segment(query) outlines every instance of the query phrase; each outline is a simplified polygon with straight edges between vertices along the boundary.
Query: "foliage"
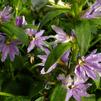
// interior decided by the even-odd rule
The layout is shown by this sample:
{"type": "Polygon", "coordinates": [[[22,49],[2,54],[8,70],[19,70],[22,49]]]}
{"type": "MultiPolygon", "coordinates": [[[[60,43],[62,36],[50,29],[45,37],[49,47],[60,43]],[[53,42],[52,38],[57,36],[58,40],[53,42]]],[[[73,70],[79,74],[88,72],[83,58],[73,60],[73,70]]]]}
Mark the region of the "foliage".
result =
{"type": "MultiPolygon", "coordinates": [[[[83,82],[85,89],[83,93],[88,93],[90,96],[82,96],[77,92],[83,101],[100,101],[101,99],[101,69],[101,26],[101,0],[0,0],[0,60],[0,101],[65,101],[67,95],[69,95],[69,90],[75,90],[75,84],[78,88],[75,78],[77,78],[77,68],[84,68],[86,64],[89,68],[88,71],[82,69],[82,73],[79,73],[81,77],[85,72],[86,78],[83,82]],[[86,84],[92,84],[86,87],[86,84]],[[90,68],[93,64],[94,68],[90,68]],[[86,59],[90,58],[89,61],[86,59]],[[96,79],[93,78],[96,76],[96,79]],[[29,53],[28,48],[30,51],[29,53]]],[[[73,94],[73,91],[70,99],[69,97],[69,101],[75,101],[75,94],[73,94]]]]}

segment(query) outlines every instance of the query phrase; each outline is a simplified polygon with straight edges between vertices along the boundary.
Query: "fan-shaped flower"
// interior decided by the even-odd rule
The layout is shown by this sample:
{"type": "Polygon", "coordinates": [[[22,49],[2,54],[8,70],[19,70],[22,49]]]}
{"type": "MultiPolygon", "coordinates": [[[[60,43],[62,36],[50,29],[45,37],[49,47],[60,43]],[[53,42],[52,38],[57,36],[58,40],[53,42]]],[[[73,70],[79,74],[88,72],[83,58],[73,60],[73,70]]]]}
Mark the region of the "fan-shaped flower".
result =
{"type": "Polygon", "coordinates": [[[1,61],[4,62],[6,59],[9,53],[10,60],[13,61],[15,57],[15,55],[19,55],[19,50],[16,45],[20,43],[19,42],[15,40],[16,41],[6,42],[8,43],[3,43],[2,50],[1,49],[2,55],[1,61]]]}
{"type": "Polygon", "coordinates": [[[86,84],[79,78],[75,78],[73,79],[69,76],[65,77],[63,73],[62,75],[60,74],[57,79],[62,81],[62,83],[65,87],[67,89],[67,93],[66,96],[65,101],[70,101],[68,100],[72,97],[77,101],[81,101],[81,97],[86,96],[90,95],[87,93],[87,89],[90,85],[91,87],[91,84],[86,84]]]}
{"type": "Polygon", "coordinates": [[[89,78],[96,79],[97,74],[101,73],[101,62],[100,64],[101,60],[101,53],[96,53],[96,51],[93,52],[89,55],[86,57],[82,57],[82,59],[79,59],[79,63],[76,67],[75,70],[75,74],[79,77],[85,79],[83,80],[87,80],[89,78]]]}
{"type": "Polygon", "coordinates": [[[90,19],[93,18],[101,17],[101,0],[96,0],[94,4],[89,8],[91,9],[88,9],[86,13],[81,17],[84,18],[90,19]]]}
{"type": "Polygon", "coordinates": [[[0,22],[4,22],[9,20],[11,17],[11,13],[10,15],[12,8],[8,6],[4,8],[3,11],[0,11],[0,22]]]}
{"type": "Polygon", "coordinates": [[[57,33],[55,36],[52,37],[56,38],[56,41],[54,42],[58,43],[62,43],[72,41],[74,39],[74,35],[75,35],[73,31],[72,31],[71,35],[68,35],[65,31],[64,33],[63,29],[54,25],[52,25],[52,29],[57,33]]]}
{"type": "Polygon", "coordinates": [[[48,40],[48,36],[42,36],[44,32],[44,30],[42,30],[38,32],[36,31],[38,30],[28,29],[27,28],[26,33],[33,38],[32,39],[32,40],[29,45],[27,49],[28,54],[35,46],[41,49],[42,49],[45,44],[44,42],[47,38],[48,40]]]}

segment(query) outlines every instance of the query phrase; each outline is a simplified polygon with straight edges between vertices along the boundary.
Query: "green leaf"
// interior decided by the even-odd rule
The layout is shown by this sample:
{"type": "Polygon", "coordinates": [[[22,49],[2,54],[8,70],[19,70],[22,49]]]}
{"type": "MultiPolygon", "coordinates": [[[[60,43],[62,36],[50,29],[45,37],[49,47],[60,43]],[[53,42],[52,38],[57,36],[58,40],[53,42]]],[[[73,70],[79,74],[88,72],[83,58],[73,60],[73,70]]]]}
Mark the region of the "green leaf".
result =
{"type": "Polygon", "coordinates": [[[39,98],[34,101],[44,101],[44,97],[39,97],[39,98]]]}
{"type": "Polygon", "coordinates": [[[93,19],[89,21],[91,22],[95,25],[101,25],[101,18],[97,18],[99,19],[93,19]]]}
{"type": "Polygon", "coordinates": [[[57,85],[52,94],[51,97],[50,101],[65,101],[66,94],[66,90],[60,85],[57,85]]]}
{"type": "Polygon", "coordinates": [[[31,100],[27,98],[22,96],[15,96],[11,97],[7,97],[3,100],[6,101],[29,101],[31,100]]]}
{"type": "MultiPolygon", "coordinates": [[[[13,80],[9,80],[11,79],[5,80],[2,84],[2,90],[3,92],[12,94],[18,96],[26,96],[33,97],[39,94],[39,90],[40,92],[44,87],[43,88],[44,84],[43,86],[43,81],[41,81],[38,79],[30,77],[27,73],[28,72],[27,70],[26,74],[20,74],[20,71],[19,74],[17,74],[15,79],[13,80]]],[[[24,72],[26,71],[24,70],[23,70],[24,72]]]]}
{"type": "Polygon", "coordinates": [[[15,96],[9,93],[4,92],[0,92],[0,95],[3,96],[15,96]]]}
{"type": "Polygon", "coordinates": [[[58,45],[52,50],[47,59],[45,64],[45,68],[46,70],[56,62],[57,62],[58,59],[62,56],[64,52],[68,51],[71,47],[71,43],[69,42],[65,43],[63,43],[58,45]]]}
{"type": "Polygon", "coordinates": [[[100,86],[100,77],[97,77],[96,81],[95,79],[94,81],[96,85],[97,88],[101,87],[100,86]]]}
{"type": "Polygon", "coordinates": [[[101,98],[100,98],[96,101],[101,101],[101,98]]]}
{"type": "Polygon", "coordinates": [[[60,15],[61,14],[68,12],[67,11],[67,9],[62,9],[64,10],[56,10],[48,12],[44,17],[41,23],[41,27],[47,23],[54,18],[60,15]]]}
{"type": "Polygon", "coordinates": [[[90,96],[88,97],[82,97],[82,101],[96,101],[95,96],[90,96]]]}
{"type": "Polygon", "coordinates": [[[91,38],[91,29],[90,25],[88,21],[84,21],[82,22],[78,25],[76,27],[76,34],[78,43],[80,50],[81,56],[85,54],[90,46],[91,38]]]}
{"type": "Polygon", "coordinates": [[[29,43],[28,42],[28,37],[24,31],[20,28],[9,23],[5,23],[4,25],[3,23],[3,27],[8,30],[11,34],[11,35],[15,35],[17,38],[25,44],[29,43]]]}

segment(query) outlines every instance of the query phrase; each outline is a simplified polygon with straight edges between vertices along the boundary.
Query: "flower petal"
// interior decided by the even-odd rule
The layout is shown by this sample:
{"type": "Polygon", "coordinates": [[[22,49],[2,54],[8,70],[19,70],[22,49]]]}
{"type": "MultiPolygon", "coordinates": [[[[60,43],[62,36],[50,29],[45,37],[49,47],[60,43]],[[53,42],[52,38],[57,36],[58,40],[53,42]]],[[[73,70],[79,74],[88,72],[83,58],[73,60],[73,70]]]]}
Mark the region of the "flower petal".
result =
{"type": "Polygon", "coordinates": [[[29,45],[27,49],[28,54],[35,46],[35,40],[32,40],[29,45]]]}
{"type": "Polygon", "coordinates": [[[77,101],[81,101],[80,95],[79,95],[78,91],[73,90],[73,92],[72,90],[73,96],[76,100],[77,101]]]}
{"type": "Polygon", "coordinates": [[[57,33],[56,38],[59,42],[63,42],[67,40],[67,36],[65,32],[60,28],[54,25],[52,25],[52,29],[57,33]]]}
{"type": "Polygon", "coordinates": [[[7,57],[7,56],[9,52],[9,47],[6,45],[4,45],[2,49],[2,56],[1,61],[4,62],[7,57]]]}
{"type": "Polygon", "coordinates": [[[45,74],[49,73],[54,69],[56,68],[57,64],[56,62],[55,64],[53,64],[45,73],[45,69],[44,67],[41,71],[41,74],[45,74]]]}
{"type": "Polygon", "coordinates": [[[64,62],[68,62],[70,51],[69,49],[67,52],[65,52],[61,58],[62,61],[64,62]]]}
{"type": "Polygon", "coordinates": [[[36,38],[41,37],[45,31],[46,30],[42,30],[38,32],[35,34],[35,36],[36,38]]]}
{"type": "Polygon", "coordinates": [[[71,98],[73,94],[72,95],[72,90],[68,90],[66,96],[65,101],[69,101],[70,97],[71,98]]]}
{"type": "Polygon", "coordinates": [[[85,65],[85,69],[87,76],[93,79],[96,79],[96,73],[88,67],[86,66],[85,65]]]}
{"type": "Polygon", "coordinates": [[[12,45],[10,45],[9,48],[10,51],[9,52],[10,60],[13,61],[15,57],[15,55],[19,55],[19,51],[17,47],[12,45]]]}
{"type": "Polygon", "coordinates": [[[88,78],[85,72],[84,67],[80,66],[75,68],[75,73],[77,76],[77,77],[81,78],[86,81],[88,78]]]}

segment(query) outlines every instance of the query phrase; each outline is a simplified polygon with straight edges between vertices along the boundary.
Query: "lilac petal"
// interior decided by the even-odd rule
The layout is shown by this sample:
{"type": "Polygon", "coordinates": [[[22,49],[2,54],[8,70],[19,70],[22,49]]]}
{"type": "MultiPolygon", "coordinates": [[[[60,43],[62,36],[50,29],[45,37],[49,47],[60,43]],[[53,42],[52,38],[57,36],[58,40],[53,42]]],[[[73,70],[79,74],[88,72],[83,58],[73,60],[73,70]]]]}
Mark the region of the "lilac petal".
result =
{"type": "Polygon", "coordinates": [[[34,34],[38,31],[36,30],[35,30],[27,28],[25,32],[27,32],[25,33],[29,35],[30,36],[36,35],[34,34]]]}
{"type": "Polygon", "coordinates": [[[15,53],[13,47],[11,45],[9,55],[10,56],[10,60],[13,61],[15,57],[15,53]]]}
{"type": "Polygon", "coordinates": [[[14,45],[15,55],[19,55],[19,50],[16,45],[15,47],[14,45]]]}
{"type": "Polygon", "coordinates": [[[43,39],[42,41],[40,37],[39,39],[35,39],[34,43],[37,47],[42,48],[44,44],[43,39]]]}
{"type": "Polygon", "coordinates": [[[88,76],[89,77],[93,79],[96,79],[96,75],[94,71],[89,68],[90,67],[85,66],[85,69],[86,73],[88,76]]]}
{"type": "Polygon", "coordinates": [[[85,84],[81,83],[78,84],[78,89],[81,89],[86,91],[87,87],[85,84]]]}
{"type": "Polygon", "coordinates": [[[35,40],[32,40],[29,45],[27,49],[28,54],[35,46],[35,40]]]}
{"type": "Polygon", "coordinates": [[[101,4],[101,0],[97,0],[97,2],[101,4]]]}
{"type": "Polygon", "coordinates": [[[60,28],[54,25],[52,25],[52,28],[56,33],[61,35],[62,34],[64,36],[66,36],[66,33],[60,28]]]}
{"type": "Polygon", "coordinates": [[[97,53],[97,54],[87,56],[85,60],[88,62],[95,61],[93,62],[100,61],[101,61],[101,53],[97,53]]]}
{"type": "Polygon", "coordinates": [[[78,64],[75,69],[75,73],[78,77],[81,73],[80,66],[78,64]]]}
{"type": "Polygon", "coordinates": [[[56,38],[58,41],[63,42],[67,40],[67,36],[65,32],[60,28],[54,25],[52,25],[52,29],[57,33],[56,38]]]}
{"type": "Polygon", "coordinates": [[[69,101],[70,97],[71,98],[73,94],[72,95],[72,90],[68,90],[66,96],[65,101],[69,101]]]}
{"type": "Polygon", "coordinates": [[[83,78],[81,79],[87,80],[88,78],[86,75],[85,71],[82,66],[81,68],[80,65],[78,68],[78,65],[75,69],[75,73],[77,76],[78,77],[83,78]]]}
{"type": "Polygon", "coordinates": [[[101,64],[97,63],[93,63],[95,62],[91,63],[86,64],[89,66],[94,70],[98,72],[101,72],[101,64]]]}
{"type": "Polygon", "coordinates": [[[70,50],[66,52],[65,52],[61,58],[61,59],[63,62],[67,62],[69,58],[70,50]]]}
{"type": "Polygon", "coordinates": [[[15,57],[15,55],[19,55],[19,51],[17,47],[12,45],[10,45],[9,48],[10,51],[9,52],[10,60],[13,61],[15,57]]]}
{"type": "Polygon", "coordinates": [[[45,64],[47,57],[47,55],[38,55],[38,56],[42,61],[43,64],[45,64]]]}
{"type": "Polygon", "coordinates": [[[27,24],[27,23],[24,16],[17,16],[16,19],[16,25],[20,27],[27,24]]]}
{"type": "Polygon", "coordinates": [[[78,91],[72,90],[73,96],[76,100],[77,101],[81,101],[80,94],[79,96],[78,91]]]}
{"type": "Polygon", "coordinates": [[[44,31],[45,30],[42,30],[40,31],[35,34],[36,39],[37,37],[41,37],[43,35],[44,31]]]}
{"type": "Polygon", "coordinates": [[[84,68],[86,67],[83,66],[79,69],[81,69],[81,77],[86,81],[88,78],[86,74],[86,72],[84,68]]]}
{"type": "Polygon", "coordinates": [[[22,16],[18,16],[16,19],[16,25],[20,27],[21,26],[22,26],[23,19],[22,16]]]}
{"type": "Polygon", "coordinates": [[[41,74],[45,74],[49,73],[54,69],[56,68],[57,64],[58,63],[54,63],[45,73],[45,71],[44,67],[41,71],[41,74]]]}
{"type": "Polygon", "coordinates": [[[7,57],[7,56],[9,52],[9,47],[6,45],[4,45],[2,51],[2,56],[1,61],[4,62],[7,57]]]}
{"type": "Polygon", "coordinates": [[[86,91],[89,86],[88,87],[89,83],[88,85],[86,84],[80,83],[82,84],[79,84],[77,89],[79,93],[80,96],[88,96],[88,95],[87,91],[86,91]]]}
{"type": "Polygon", "coordinates": [[[46,40],[49,39],[49,36],[42,36],[41,38],[42,40],[46,40]]]}
{"type": "MultiPolygon", "coordinates": [[[[76,94],[74,95],[75,96],[75,99],[79,99],[81,101],[81,98],[82,96],[88,96],[87,90],[86,92],[87,89],[83,83],[84,86],[83,86],[82,88],[80,88],[80,85],[82,85],[82,84],[79,84],[79,86],[77,88],[74,88],[74,92],[73,93],[76,94]],[[83,87],[84,87],[84,88],[83,87]],[[77,96],[76,96],[77,95],[77,96]]],[[[77,100],[78,101],[78,100],[77,100]]]]}
{"type": "Polygon", "coordinates": [[[3,18],[3,21],[8,21],[11,17],[10,13],[8,16],[3,16],[2,20],[3,18]]]}
{"type": "Polygon", "coordinates": [[[43,51],[46,53],[47,57],[50,53],[49,49],[47,48],[43,48],[43,51]]]}

